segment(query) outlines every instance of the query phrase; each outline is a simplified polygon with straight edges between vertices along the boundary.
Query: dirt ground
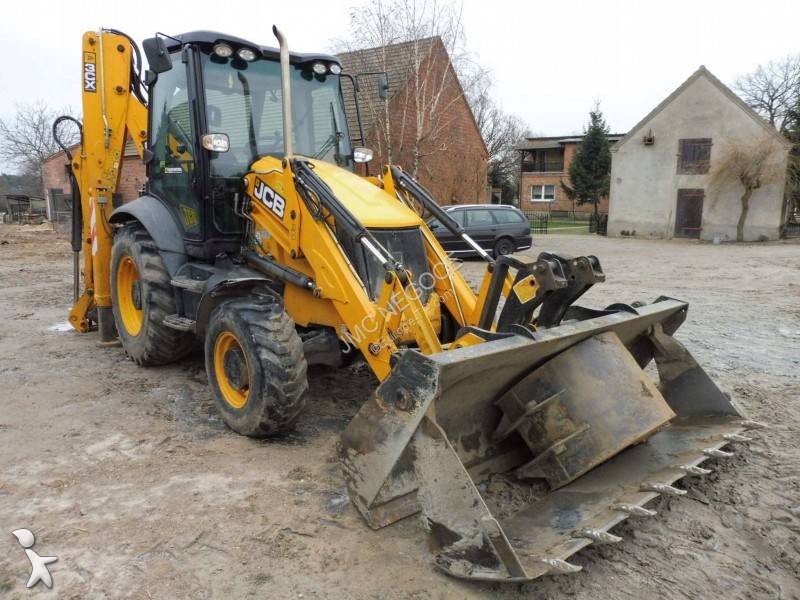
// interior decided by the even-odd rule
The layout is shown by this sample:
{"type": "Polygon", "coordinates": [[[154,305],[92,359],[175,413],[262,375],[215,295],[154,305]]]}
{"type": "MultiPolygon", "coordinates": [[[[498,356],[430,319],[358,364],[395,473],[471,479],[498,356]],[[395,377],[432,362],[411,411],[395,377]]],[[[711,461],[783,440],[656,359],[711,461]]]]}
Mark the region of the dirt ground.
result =
{"type": "MultiPolygon", "coordinates": [[[[429,562],[422,529],[416,517],[373,533],[348,501],[334,450],[340,433],[376,383],[365,369],[312,370],[309,404],[294,433],[273,441],[253,441],[226,430],[213,406],[200,353],[169,367],[142,369],[127,360],[120,347],[98,347],[96,334],[80,335],[63,327],[71,301],[71,260],[67,241],[42,228],[0,226],[0,519],[0,597],[27,599],[28,560],[10,531],[24,526],[34,531],[38,554],[59,556],[51,568],[55,588],[48,591],[40,584],[33,592],[63,598],[394,598],[425,599],[485,597],[508,598],[800,598],[800,244],[714,245],[696,243],[625,240],[563,235],[538,238],[534,250],[600,256],[608,281],[590,291],[584,303],[603,306],[615,301],[652,300],[662,293],[691,302],[688,321],[677,334],[713,376],[754,418],[773,425],[733,459],[716,465],[714,475],[687,480],[688,497],[660,501],[658,517],[627,522],[614,530],[625,539],[619,545],[588,548],[570,559],[585,568],[578,574],[547,577],[526,585],[484,585],[454,580],[435,570],[429,562]]],[[[468,262],[463,269],[474,279],[483,268],[480,262],[468,262]]]]}

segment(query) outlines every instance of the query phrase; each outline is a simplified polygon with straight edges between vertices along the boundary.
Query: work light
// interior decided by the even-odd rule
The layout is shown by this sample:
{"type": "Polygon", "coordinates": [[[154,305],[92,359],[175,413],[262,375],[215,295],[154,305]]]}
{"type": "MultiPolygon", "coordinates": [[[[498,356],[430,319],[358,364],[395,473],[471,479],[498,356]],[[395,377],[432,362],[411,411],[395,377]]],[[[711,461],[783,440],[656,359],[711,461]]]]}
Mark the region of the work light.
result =
{"type": "Polygon", "coordinates": [[[254,61],[257,57],[257,53],[253,49],[242,47],[237,51],[237,55],[242,59],[248,62],[254,61]]]}
{"type": "Polygon", "coordinates": [[[213,46],[213,50],[216,55],[223,58],[227,58],[233,55],[233,50],[231,46],[225,43],[218,43],[213,46]]]}

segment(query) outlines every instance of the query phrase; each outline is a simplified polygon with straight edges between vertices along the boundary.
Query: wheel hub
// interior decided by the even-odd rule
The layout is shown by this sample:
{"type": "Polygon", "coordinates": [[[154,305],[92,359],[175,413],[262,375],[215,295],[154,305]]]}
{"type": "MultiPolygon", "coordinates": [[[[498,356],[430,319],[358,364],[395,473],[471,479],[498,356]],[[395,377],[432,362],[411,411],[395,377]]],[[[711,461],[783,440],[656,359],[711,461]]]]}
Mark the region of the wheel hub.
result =
{"type": "Polygon", "coordinates": [[[237,389],[242,389],[247,383],[247,369],[245,357],[241,349],[237,348],[231,348],[225,355],[223,364],[225,375],[232,386],[237,389]]]}

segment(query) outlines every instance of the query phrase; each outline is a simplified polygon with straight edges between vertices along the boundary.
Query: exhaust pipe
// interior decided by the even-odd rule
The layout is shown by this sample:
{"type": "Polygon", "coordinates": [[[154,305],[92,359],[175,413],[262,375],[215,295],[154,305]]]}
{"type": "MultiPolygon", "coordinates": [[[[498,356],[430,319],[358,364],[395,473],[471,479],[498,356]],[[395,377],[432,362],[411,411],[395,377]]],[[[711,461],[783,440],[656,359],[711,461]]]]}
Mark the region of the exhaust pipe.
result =
{"type": "Polygon", "coordinates": [[[288,44],[285,37],[276,26],[273,26],[273,32],[279,42],[281,74],[282,96],[283,120],[284,154],[286,159],[291,159],[293,155],[292,128],[291,98],[290,75],[290,62],[288,44]]]}

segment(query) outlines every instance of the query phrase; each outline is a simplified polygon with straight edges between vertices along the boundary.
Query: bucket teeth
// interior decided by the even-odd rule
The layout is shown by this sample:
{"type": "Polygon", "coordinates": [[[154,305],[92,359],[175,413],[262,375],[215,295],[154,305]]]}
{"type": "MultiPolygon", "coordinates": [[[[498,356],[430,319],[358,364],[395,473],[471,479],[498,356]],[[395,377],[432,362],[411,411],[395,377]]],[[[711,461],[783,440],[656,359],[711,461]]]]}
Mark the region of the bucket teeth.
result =
{"type": "Polygon", "coordinates": [[[690,475],[706,475],[712,472],[712,470],[704,468],[694,465],[682,465],[678,468],[690,475]]]}
{"type": "Polygon", "coordinates": [[[731,433],[723,435],[724,439],[731,442],[744,443],[749,442],[753,440],[753,438],[741,435],[737,433],[731,433]]]}
{"type": "Polygon", "coordinates": [[[660,483],[655,483],[651,484],[645,484],[640,487],[640,491],[651,491],[659,493],[659,494],[677,496],[682,496],[688,493],[684,490],[680,489],[668,484],[660,483]]]}
{"type": "Polygon", "coordinates": [[[769,427],[766,424],[758,421],[750,420],[745,420],[740,423],[744,428],[749,430],[760,429],[765,429],[769,427]]]}
{"type": "Polygon", "coordinates": [[[598,543],[609,544],[618,543],[622,541],[622,538],[603,530],[594,528],[586,528],[575,533],[574,537],[579,538],[586,538],[598,543]]]}
{"type": "Polygon", "coordinates": [[[734,456],[733,452],[724,451],[720,449],[713,448],[703,449],[703,454],[710,457],[719,458],[729,458],[734,456]]]}
{"type": "Polygon", "coordinates": [[[641,506],[629,504],[616,504],[613,508],[618,511],[624,512],[631,516],[642,517],[651,517],[657,515],[657,511],[651,510],[641,506]]]}
{"type": "Polygon", "coordinates": [[[555,558],[544,558],[540,560],[549,567],[549,572],[553,573],[562,574],[575,573],[581,571],[583,567],[569,563],[561,559],[555,558]]]}

